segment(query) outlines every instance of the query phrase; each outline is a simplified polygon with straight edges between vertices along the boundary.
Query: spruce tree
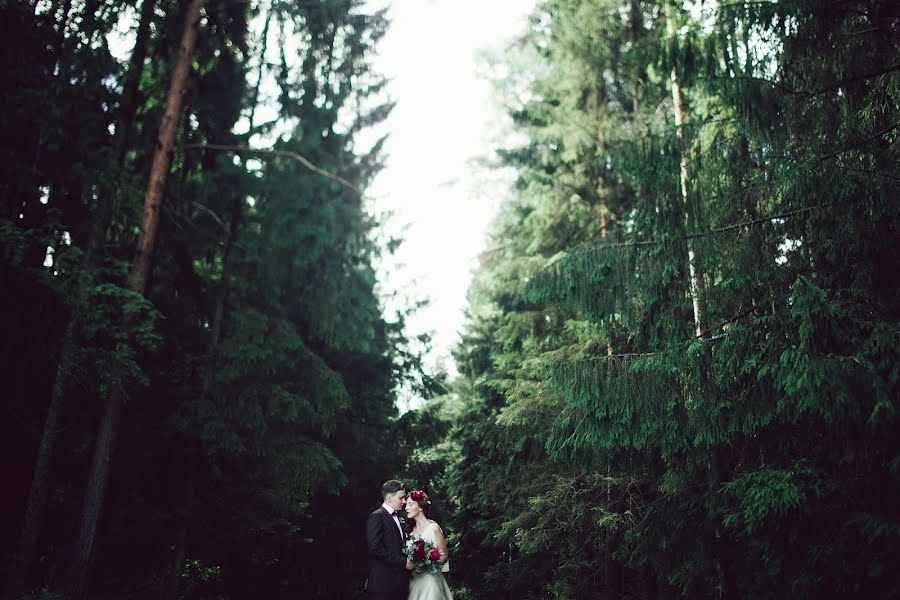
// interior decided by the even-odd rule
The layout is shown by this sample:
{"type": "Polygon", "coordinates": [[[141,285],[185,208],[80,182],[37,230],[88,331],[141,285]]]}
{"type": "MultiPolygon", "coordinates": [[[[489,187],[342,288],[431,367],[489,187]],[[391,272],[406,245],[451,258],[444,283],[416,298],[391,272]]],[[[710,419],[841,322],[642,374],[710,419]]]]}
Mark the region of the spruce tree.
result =
{"type": "Polygon", "coordinates": [[[491,538],[461,538],[459,553],[476,558],[476,547],[504,542],[487,577],[469,576],[465,586],[518,597],[734,597],[844,594],[896,595],[897,583],[883,567],[894,548],[892,500],[877,501],[865,490],[897,486],[891,465],[897,446],[885,435],[895,415],[894,370],[883,343],[894,338],[896,293],[887,291],[877,268],[896,264],[895,233],[896,106],[896,71],[888,14],[878,2],[858,9],[809,3],[683,5],[667,2],[547,2],[539,6],[523,46],[527,61],[510,62],[512,89],[529,91],[510,112],[528,142],[501,155],[520,170],[518,182],[473,287],[470,331],[459,351],[467,409],[459,428],[462,457],[454,470],[461,502],[460,525],[490,524],[491,538]],[[599,227],[584,217],[570,173],[588,172],[594,157],[577,152],[597,128],[582,125],[602,114],[597,145],[600,193],[612,222],[599,227]],[[517,489],[525,498],[495,509],[479,489],[517,489]],[[602,94],[578,94],[590,71],[593,65],[602,94]],[[560,501],[565,513],[549,522],[542,512],[560,501]],[[523,452],[536,434],[547,454],[523,452]],[[506,468],[490,468],[475,456],[494,456],[506,468]],[[550,482],[532,473],[555,473],[550,482]],[[884,231],[876,242],[865,232],[884,231]]]}

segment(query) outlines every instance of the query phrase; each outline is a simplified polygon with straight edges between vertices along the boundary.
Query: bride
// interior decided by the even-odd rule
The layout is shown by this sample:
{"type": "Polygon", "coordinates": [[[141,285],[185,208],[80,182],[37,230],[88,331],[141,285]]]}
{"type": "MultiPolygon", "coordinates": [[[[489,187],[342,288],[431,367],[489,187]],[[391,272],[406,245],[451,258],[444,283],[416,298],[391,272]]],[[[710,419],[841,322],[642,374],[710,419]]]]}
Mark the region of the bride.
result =
{"type": "Polygon", "coordinates": [[[407,522],[411,538],[420,538],[430,542],[437,548],[440,554],[440,559],[443,564],[441,571],[436,573],[426,572],[416,572],[411,575],[409,589],[408,600],[452,600],[452,595],[442,573],[449,571],[448,555],[445,538],[439,525],[434,521],[427,518],[431,504],[426,493],[422,491],[412,490],[409,495],[406,502],[407,522]]]}

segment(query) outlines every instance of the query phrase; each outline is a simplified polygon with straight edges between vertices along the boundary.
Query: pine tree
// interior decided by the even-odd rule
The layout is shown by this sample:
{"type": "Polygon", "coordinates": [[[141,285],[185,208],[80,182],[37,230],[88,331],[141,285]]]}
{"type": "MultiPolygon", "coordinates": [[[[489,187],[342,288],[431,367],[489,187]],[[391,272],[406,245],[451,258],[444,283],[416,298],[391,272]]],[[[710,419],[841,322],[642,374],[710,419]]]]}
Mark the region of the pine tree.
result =
{"type": "MultiPolygon", "coordinates": [[[[384,82],[369,66],[372,50],[387,27],[384,13],[364,14],[355,3],[325,1],[314,4],[208,2],[172,144],[171,159],[145,298],[129,290],[128,268],[140,219],[141,187],[149,174],[187,3],[161,0],[140,5],[144,15],[153,12],[152,36],[137,35],[132,70],[111,58],[105,43],[115,22],[138,16],[129,3],[44,3],[36,7],[17,4],[1,54],[12,68],[14,95],[4,98],[3,134],[17,142],[6,151],[10,195],[4,195],[2,246],[2,322],[14,343],[0,343],[10,394],[7,407],[29,427],[4,426],[4,449],[12,454],[38,445],[30,428],[45,422],[53,372],[58,369],[62,334],[70,328],[75,340],[54,460],[49,463],[46,526],[36,545],[44,558],[32,573],[19,572],[26,590],[38,583],[54,589],[78,514],[75,499],[83,493],[95,425],[103,413],[96,397],[128,397],[118,420],[121,431],[108,476],[108,497],[95,536],[89,594],[117,596],[141,587],[165,595],[284,594],[322,588],[328,596],[349,595],[365,580],[361,562],[352,576],[331,572],[336,515],[366,511],[385,469],[400,472],[413,441],[393,399],[403,380],[425,390],[430,385],[403,329],[403,314],[386,321],[374,290],[375,222],[364,210],[364,189],[381,164],[380,142],[367,152],[354,151],[354,134],[387,116],[393,103],[384,100],[384,82]],[[281,93],[279,117],[267,123],[259,107],[268,101],[258,82],[274,82],[281,93]],[[289,36],[314,40],[280,65],[275,50],[289,36]],[[253,40],[256,19],[269,22],[270,52],[253,40]],[[393,436],[408,440],[391,452],[377,452],[393,436]],[[98,254],[87,260],[96,238],[98,254]]],[[[4,528],[19,529],[32,464],[12,462],[4,528]]],[[[356,539],[347,527],[339,535],[356,539]]]]}
{"type": "MultiPolygon", "coordinates": [[[[463,456],[454,468],[462,522],[477,531],[482,520],[509,543],[485,578],[474,576],[465,585],[519,597],[696,596],[730,598],[765,594],[810,596],[854,589],[877,595],[896,595],[896,582],[881,570],[894,545],[884,534],[893,528],[891,503],[875,501],[865,489],[897,485],[889,463],[897,448],[883,433],[894,416],[893,374],[879,351],[892,327],[896,294],[886,291],[872,266],[896,263],[896,253],[863,233],[879,228],[892,240],[898,216],[886,198],[895,196],[895,115],[896,69],[882,57],[896,51],[884,9],[875,2],[858,11],[800,3],[682,6],[667,2],[546,2],[538,8],[530,33],[529,63],[511,62],[515,90],[528,89],[527,103],[514,102],[512,114],[529,142],[502,154],[520,169],[518,187],[501,216],[493,250],[476,278],[472,322],[457,358],[465,367],[467,410],[457,429],[463,456]],[[594,127],[572,127],[599,113],[570,89],[589,81],[581,64],[593,65],[603,78],[600,198],[616,198],[612,237],[555,194],[592,158],[573,151],[594,127]],[[477,487],[518,490],[525,498],[495,509],[477,487]],[[548,455],[505,451],[502,439],[523,450],[535,429],[548,455]],[[566,516],[548,523],[541,512],[562,496],[566,516]],[[505,469],[491,469],[473,457],[494,454],[505,469]],[[839,573],[825,565],[847,560],[858,566],[839,573]],[[591,545],[590,558],[572,548],[573,538],[591,545]],[[842,540],[850,538],[859,551],[852,560],[842,540]],[[596,37],[597,21],[610,33],[596,37]],[[532,475],[554,472],[553,482],[532,475]]],[[[468,557],[493,542],[463,537],[459,552],[468,557]]]]}

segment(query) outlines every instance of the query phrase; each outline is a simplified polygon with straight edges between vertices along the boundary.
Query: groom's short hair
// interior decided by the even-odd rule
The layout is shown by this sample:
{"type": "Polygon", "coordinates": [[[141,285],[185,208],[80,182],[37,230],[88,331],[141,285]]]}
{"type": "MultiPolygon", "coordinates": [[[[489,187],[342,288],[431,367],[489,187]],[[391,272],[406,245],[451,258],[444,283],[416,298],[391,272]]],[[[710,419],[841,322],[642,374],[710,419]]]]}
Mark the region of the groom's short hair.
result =
{"type": "Polygon", "coordinates": [[[405,489],[405,484],[397,480],[392,479],[385,482],[381,487],[382,494],[382,498],[386,498],[389,494],[393,494],[400,490],[405,489]]]}

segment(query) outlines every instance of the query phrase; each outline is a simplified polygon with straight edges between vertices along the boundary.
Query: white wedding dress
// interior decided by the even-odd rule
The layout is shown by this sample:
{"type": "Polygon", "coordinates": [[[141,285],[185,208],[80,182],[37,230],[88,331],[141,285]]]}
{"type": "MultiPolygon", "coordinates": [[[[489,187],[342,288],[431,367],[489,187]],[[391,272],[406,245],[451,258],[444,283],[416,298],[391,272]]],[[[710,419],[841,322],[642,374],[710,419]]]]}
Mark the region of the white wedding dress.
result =
{"type": "MultiPolygon", "coordinates": [[[[443,573],[449,571],[449,562],[445,562],[442,568],[442,572],[432,573],[428,572],[422,573],[412,573],[409,588],[408,600],[452,600],[452,595],[443,573]]],[[[435,533],[440,527],[433,521],[429,521],[419,537],[435,545],[435,533]]]]}

